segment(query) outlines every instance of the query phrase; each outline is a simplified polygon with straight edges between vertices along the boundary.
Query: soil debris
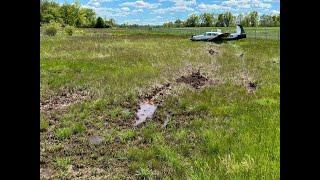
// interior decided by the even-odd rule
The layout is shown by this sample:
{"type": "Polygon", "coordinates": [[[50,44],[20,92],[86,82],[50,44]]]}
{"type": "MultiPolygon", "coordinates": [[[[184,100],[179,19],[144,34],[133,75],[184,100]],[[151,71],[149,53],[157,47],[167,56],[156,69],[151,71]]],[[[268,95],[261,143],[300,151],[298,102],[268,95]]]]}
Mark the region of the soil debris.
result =
{"type": "MultiPolygon", "coordinates": [[[[165,97],[169,94],[172,87],[171,88],[172,84],[173,86],[177,83],[183,83],[191,85],[194,88],[198,89],[202,86],[203,86],[208,82],[210,83],[209,79],[201,75],[200,70],[200,69],[196,72],[191,72],[191,74],[187,76],[182,76],[177,79],[176,79],[174,83],[166,83],[162,85],[151,90],[151,93],[150,93],[140,96],[140,103],[138,103],[136,110],[136,116],[134,126],[138,126],[143,123],[149,118],[150,119],[154,118],[153,115],[154,115],[157,108],[160,107],[165,97]]],[[[164,129],[166,127],[169,120],[167,120],[164,125],[164,129]]]]}
{"type": "Polygon", "coordinates": [[[48,100],[42,101],[40,101],[40,111],[48,111],[60,109],[70,106],[70,105],[78,102],[87,98],[88,94],[82,91],[77,91],[79,92],[71,93],[64,93],[66,92],[61,93],[61,95],[53,97],[53,98],[48,100]]]}
{"type": "Polygon", "coordinates": [[[160,106],[163,101],[163,99],[169,92],[170,89],[171,91],[171,83],[166,83],[162,85],[151,90],[151,93],[141,96],[140,97],[141,101],[140,102],[137,106],[136,113],[136,117],[135,121],[134,126],[138,126],[143,123],[149,118],[153,118],[153,116],[158,106],[160,106]]]}
{"type": "Polygon", "coordinates": [[[171,89],[170,88],[171,83],[166,83],[162,85],[162,86],[154,88],[154,89],[150,91],[152,92],[143,96],[140,96],[141,99],[145,99],[151,101],[149,100],[154,100],[154,98],[158,95],[163,96],[164,94],[164,92],[163,91],[167,89],[171,89]]]}
{"type": "Polygon", "coordinates": [[[209,79],[201,75],[200,71],[199,70],[196,72],[192,72],[192,74],[188,76],[181,76],[180,78],[176,79],[176,82],[179,83],[183,83],[188,84],[197,89],[198,89],[202,86],[205,85],[205,84],[208,80],[209,79]]]}
{"type": "Polygon", "coordinates": [[[166,128],[170,120],[169,116],[167,116],[166,121],[165,119],[163,126],[162,124],[162,128],[166,128]]]}
{"type": "Polygon", "coordinates": [[[218,54],[218,52],[212,49],[210,49],[208,50],[209,54],[214,55],[214,54],[218,54]]]}
{"type": "Polygon", "coordinates": [[[257,87],[257,83],[251,81],[247,84],[247,88],[249,92],[254,92],[255,91],[257,87]]]}
{"type": "Polygon", "coordinates": [[[89,138],[89,142],[95,145],[100,145],[98,144],[102,143],[103,140],[104,139],[99,136],[90,136],[89,138]]]}

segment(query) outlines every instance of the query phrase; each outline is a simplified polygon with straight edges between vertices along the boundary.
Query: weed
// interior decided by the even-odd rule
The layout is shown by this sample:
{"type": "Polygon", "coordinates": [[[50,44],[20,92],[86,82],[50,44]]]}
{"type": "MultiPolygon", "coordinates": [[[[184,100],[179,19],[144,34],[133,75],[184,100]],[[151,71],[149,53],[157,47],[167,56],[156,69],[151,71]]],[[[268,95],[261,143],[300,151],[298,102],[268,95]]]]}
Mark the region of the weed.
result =
{"type": "Polygon", "coordinates": [[[56,136],[60,139],[64,139],[69,138],[72,134],[72,129],[70,128],[59,128],[61,129],[57,129],[56,134],[56,136]]]}
{"type": "Polygon", "coordinates": [[[66,169],[71,163],[71,158],[69,157],[57,157],[55,160],[56,164],[59,168],[66,169]]]}
{"type": "Polygon", "coordinates": [[[146,180],[144,179],[149,179],[153,174],[151,170],[147,168],[141,168],[143,167],[139,168],[139,170],[137,170],[136,175],[141,179],[146,180]]]}
{"type": "Polygon", "coordinates": [[[46,131],[49,126],[49,124],[45,117],[41,116],[40,121],[40,130],[41,132],[46,131]]]}
{"type": "Polygon", "coordinates": [[[81,133],[85,131],[86,129],[86,127],[81,123],[76,123],[73,127],[72,132],[73,130],[73,134],[81,133]]]}

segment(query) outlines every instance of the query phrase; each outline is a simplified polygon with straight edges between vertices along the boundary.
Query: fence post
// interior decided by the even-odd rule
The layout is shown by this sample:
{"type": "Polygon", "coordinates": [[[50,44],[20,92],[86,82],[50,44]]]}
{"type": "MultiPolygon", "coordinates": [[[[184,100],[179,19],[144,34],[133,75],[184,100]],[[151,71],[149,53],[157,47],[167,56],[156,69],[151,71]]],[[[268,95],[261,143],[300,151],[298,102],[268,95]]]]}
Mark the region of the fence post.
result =
{"type": "Polygon", "coordinates": [[[255,40],[256,38],[256,28],[258,27],[255,27],[255,40]]]}
{"type": "Polygon", "coordinates": [[[264,28],[265,30],[265,39],[267,39],[267,34],[266,27],[264,28]]]}

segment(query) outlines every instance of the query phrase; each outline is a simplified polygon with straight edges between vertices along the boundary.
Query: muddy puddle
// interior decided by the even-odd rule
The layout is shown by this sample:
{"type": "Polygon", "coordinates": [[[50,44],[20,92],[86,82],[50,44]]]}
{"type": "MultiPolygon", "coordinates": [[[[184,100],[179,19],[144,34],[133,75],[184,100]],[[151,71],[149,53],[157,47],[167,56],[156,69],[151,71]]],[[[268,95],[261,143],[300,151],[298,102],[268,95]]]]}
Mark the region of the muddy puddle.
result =
{"type": "Polygon", "coordinates": [[[149,101],[144,101],[146,102],[142,102],[139,104],[139,108],[136,114],[137,119],[134,125],[135,126],[137,126],[141,124],[147,120],[147,118],[149,118],[151,119],[157,108],[157,107],[158,106],[153,103],[149,101]]]}
{"type": "Polygon", "coordinates": [[[201,75],[200,71],[198,70],[197,72],[193,72],[190,74],[186,76],[182,76],[176,79],[174,83],[167,83],[162,85],[162,86],[154,88],[149,94],[146,94],[140,97],[141,99],[140,103],[138,104],[138,108],[136,112],[136,120],[134,124],[134,126],[138,126],[143,123],[149,119],[152,119],[154,114],[155,113],[158,106],[163,102],[163,98],[165,98],[170,92],[173,86],[174,86],[180,83],[190,84],[193,88],[198,89],[202,86],[204,86],[208,81],[209,83],[209,79],[201,75]]]}

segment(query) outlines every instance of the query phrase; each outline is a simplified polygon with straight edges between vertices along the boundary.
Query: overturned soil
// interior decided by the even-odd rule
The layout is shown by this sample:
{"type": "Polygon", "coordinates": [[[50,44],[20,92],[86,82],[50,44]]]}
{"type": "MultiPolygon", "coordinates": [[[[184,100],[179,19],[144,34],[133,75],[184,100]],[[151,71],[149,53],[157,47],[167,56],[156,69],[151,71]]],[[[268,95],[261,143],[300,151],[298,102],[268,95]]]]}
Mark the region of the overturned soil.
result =
{"type": "Polygon", "coordinates": [[[214,55],[214,54],[218,54],[218,52],[217,51],[213,49],[210,49],[208,50],[209,54],[214,55]]]}
{"type": "Polygon", "coordinates": [[[255,91],[257,87],[257,83],[253,82],[249,81],[251,82],[248,82],[247,87],[248,92],[252,92],[251,93],[255,91]]]}
{"type": "Polygon", "coordinates": [[[136,106],[136,114],[134,126],[138,126],[142,124],[148,119],[152,119],[154,114],[155,113],[157,108],[164,100],[167,95],[169,95],[171,90],[173,86],[178,85],[175,83],[183,83],[191,85],[194,88],[198,89],[202,86],[204,86],[210,80],[202,75],[201,74],[199,70],[197,72],[193,72],[187,76],[182,76],[176,79],[174,83],[166,83],[152,89],[151,89],[150,93],[147,93],[143,95],[139,96],[140,101],[136,106]]]}
{"type": "Polygon", "coordinates": [[[202,74],[198,71],[199,72],[192,72],[192,74],[187,76],[182,76],[175,81],[178,83],[183,83],[188,84],[197,89],[204,85],[205,85],[205,84],[208,80],[209,79],[201,75],[202,74]]]}
{"type": "Polygon", "coordinates": [[[54,97],[48,100],[42,101],[40,101],[40,110],[43,111],[50,111],[64,108],[70,106],[70,105],[78,102],[87,98],[87,93],[83,91],[77,91],[79,92],[71,93],[61,93],[61,95],[57,96],[54,97]]]}
{"type": "Polygon", "coordinates": [[[162,85],[151,90],[151,92],[142,96],[140,96],[140,99],[144,99],[149,100],[149,101],[154,99],[158,94],[158,96],[162,96],[164,95],[164,91],[168,89],[170,89],[170,87],[171,83],[166,83],[162,85]]]}

